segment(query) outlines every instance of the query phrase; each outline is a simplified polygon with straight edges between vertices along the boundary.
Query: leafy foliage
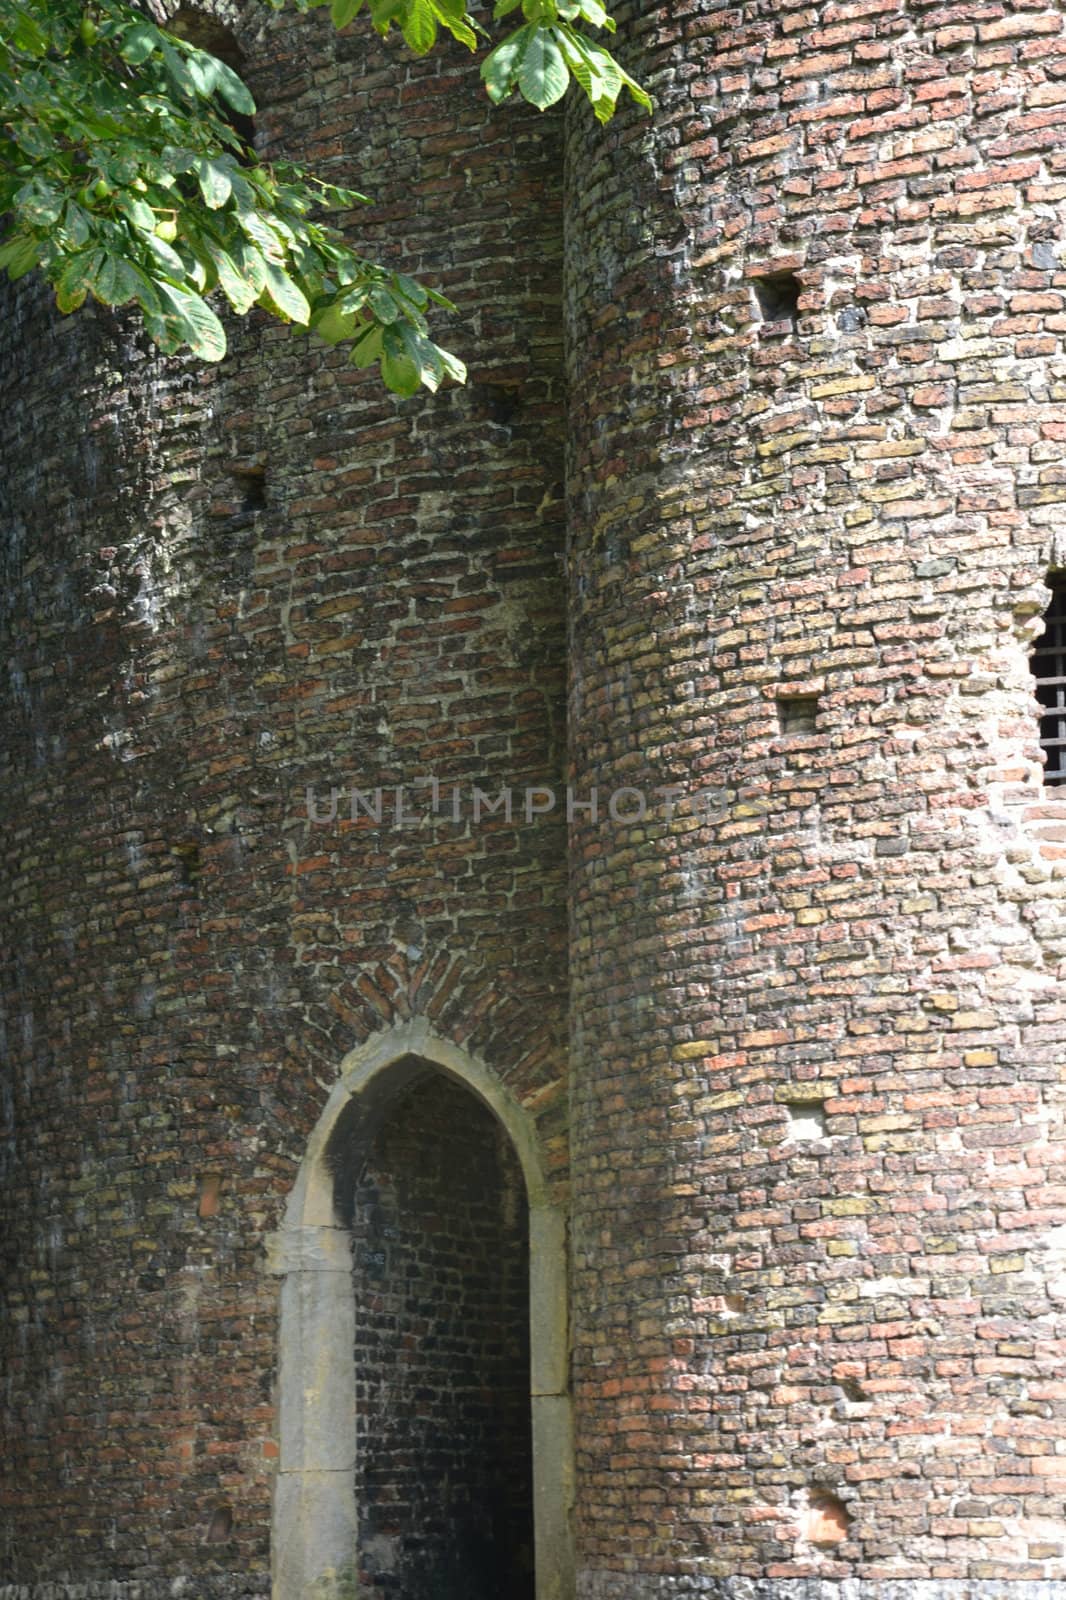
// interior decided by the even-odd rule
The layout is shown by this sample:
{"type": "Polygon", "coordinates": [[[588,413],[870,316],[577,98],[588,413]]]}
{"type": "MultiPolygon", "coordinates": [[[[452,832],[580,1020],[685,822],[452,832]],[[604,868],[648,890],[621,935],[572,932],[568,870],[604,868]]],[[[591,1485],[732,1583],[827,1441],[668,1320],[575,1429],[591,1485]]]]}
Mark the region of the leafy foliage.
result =
{"type": "Polygon", "coordinates": [[[598,119],[605,123],[613,115],[622,87],[646,110],[652,109],[649,96],[601,45],[597,44],[579,29],[582,23],[614,33],[615,24],[598,0],[534,0],[499,0],[494,11],[497,21],[521,8],[527,21],[495,47],[482,64],[481,73],[492,101],[499,102],[516,89],[524,99],[543,110],[563,97],[572,75],[589,100],[598,119]]]}
{"type": "MultiPolygon", "coordinates": [[[[463,362],[432,341],[426,314],[431,303],[453,309],[441,294],[360,256],[322,214],[366,204],[364,195],[319,180],[298,165],[259,162],[231,122],[255,113],[253,98],[237,73],[213,55],[160,26],[125,0],[0,0],[0,216],[7,218],[0,263],[14,279],[38,268],[53,287],[61,311],[73,312],[90,297],[109,305],[138,304],[151,337],[167,353],[187,347],[205,360],[220,360],[226,349],[224,328],[210,302],[217,291],[239,315],[258,305],[280,319],[306,326],[329,343],[347,343],[354,366],[379,364],[385,384],[401,396],[465,377],[463,362]]],[[[541,110],[557,102],[573,76],[601,121],[611,117],[623,86],[642,106],[651,107],[647,95],[582,28],[615,29],[598,0],[497,0],[495,21],[520,11],[523,21],[484,58],[481,76],[494,103],[515,92],[541,110]]],[[[298,11],[329,3],[333,22],[343,28],[364,13],[383,36],[395,25],[417,55],[431,51],[442,30],[473,51],[488,35],[461,0],[295,0],[298,11]]]]}

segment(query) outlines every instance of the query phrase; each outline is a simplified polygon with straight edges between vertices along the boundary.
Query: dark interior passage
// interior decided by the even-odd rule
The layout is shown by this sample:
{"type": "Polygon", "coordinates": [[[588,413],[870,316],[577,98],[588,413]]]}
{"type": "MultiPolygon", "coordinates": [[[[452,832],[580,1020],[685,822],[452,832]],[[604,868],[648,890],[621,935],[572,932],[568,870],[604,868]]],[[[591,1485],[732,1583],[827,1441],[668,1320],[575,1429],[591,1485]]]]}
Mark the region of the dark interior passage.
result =
{"type": "Polygon", "coordinates": [[[528,1219],[522,1174],[507,1136],[494,1117],[467,1091],[431,1069],[400,1093],[375,1137],[353,1193],[352,1218],[356,1321],[358,1570],[361,1594],[380,1600],[533,1600],[532,1459],[529,1390],[528,1219]]]}

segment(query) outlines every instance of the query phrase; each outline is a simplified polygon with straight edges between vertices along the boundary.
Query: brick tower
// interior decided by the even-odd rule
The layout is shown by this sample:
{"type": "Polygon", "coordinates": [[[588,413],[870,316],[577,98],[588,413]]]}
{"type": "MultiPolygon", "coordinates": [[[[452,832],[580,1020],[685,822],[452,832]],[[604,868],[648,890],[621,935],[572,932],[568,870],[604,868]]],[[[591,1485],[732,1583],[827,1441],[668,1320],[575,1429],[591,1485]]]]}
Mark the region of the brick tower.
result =
{"type": "Polygon", "coordinates": [[[813,1579],[860,1579],[854,1594],[976,1594],[971,1581],[1062,1579],[1061,1504],[1066,1470],[1062,1375],[1062,803],[1041,782],[1029,655],[1049,571],[1062,566],[1062,233],[1062,10],[876,4],[660,8],[636,24],[659,114],[602,138],[574,121],[567,245],[571,421],[571,759],[577,784],[610,793],[652,767],[682,795],[671,825],[642,818],[594,827],[581,812],[571,840],[573,1275],[580,1594],[598,1599],[711,1593],[823,1594],[813,1579]]]}
{"type": "Polygon", "coordinates": [[[693,4],[644,7],[625,24],[625,61],[657,97],[654,120],[488,111],[457,55],[413,63],[356,27],[215,5],[260,105],[257,140],[377,195],[366,246],[473,308],[450,340],[472,363],[469,387],[399,405],[333,351],[252,316],[216,371],[153,356],[132,323],[98,310],[65,321],[22,285],[3,324],[11,443],[6,512],[4,1284],[1,1600],[614,1600],[1054,1600],[1066,1584],[1066,1181],[1062,1114],[1065,808],[1057,783],[1065,701],[1066,167],[1066,15],[1042,4],[693,4]]]}

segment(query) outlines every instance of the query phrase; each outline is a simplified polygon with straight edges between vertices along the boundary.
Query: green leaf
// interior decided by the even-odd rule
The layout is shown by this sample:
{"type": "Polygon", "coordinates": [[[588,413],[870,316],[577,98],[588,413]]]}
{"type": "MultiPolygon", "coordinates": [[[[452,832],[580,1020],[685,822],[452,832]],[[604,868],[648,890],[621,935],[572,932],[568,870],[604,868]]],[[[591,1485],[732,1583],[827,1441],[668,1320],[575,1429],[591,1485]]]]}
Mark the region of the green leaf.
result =
{"type": "Polygon", "coordinates": [[[523,99],[542,111],[555,103],[565,94],[569,81],[570,73],[553,31],[537,25],[524,53],[517,75],[517,84],[523,99]]]}
{"type": "Polygon", "coordinates": [[[359,13],[363,8],[366,0],[332,0],[331,9],[331,17],[334,25],[337,29],[341,29],[348,25],[359,13]]]}
{"type": "Polygon", "coordinates": [[[439,346],[436,347],[446,374],[458,383],[465,384],[467,379],[467,369],[466,364],[453,354],[439,346]]]}
{"type": "Polygon", "coordinates": [[[609,106],[608,117],[613,109],[622,85],[621,71],[609,53],[592,44],[575,31],[564,25],[559,31],[559,41],[576,80],[594,107],[609,106]]]}
{"type": "Polygon", "coordinates": [[[651,98],[624,70],[609,52],[586,38],[564,22],[555,32],[576,80],[591,102],[598,121],[607,122],[613,114],[618,96],[624,85],[638,104],[651,111],[651,98]]]}
{"type": "Polygon", "coordinates": [[[135,23],[125,31],[119,49],[120,55],[130,64],[136,66],[142,64],[163,42],[163,36],[160,30],[147,21],[140,21],[135,23]]]}
{"type": "Polygon", "coordinates": [[[196,152],[183,146],[175,146],[167,144],[163,148],[161,155],[163,165],[172,172],[180,174],[192,170],[196,165],[199,158],[196,152]]]}
{"type": "Polygon", "coordinates": [[[269,260],[265,263],[266,285],[264,294],[268,295],[273,306],[284,319],[307,325],[311,314],[308,302],[301,289],[285,271],[275,263],[269,260]]]}
{"type": "Polygon", "coordinates": [[[135,194],[125,192],[116,196],[116,206],[122,212],[138,231],[153,234],[158,220],[152,208],[135,194]]]}
{"type": "Polygon", "coordinates": [[[474,51],[478,42],[476,21],[466,11],[463,0],[431,0],[435,14],[441,23],[457,41],[474,51]]]}
{"type": "Polygon", "coordinates": [[[214,284],[217,276],[212,261],[206,250],[202,236],[195,227],[191,226],[187,213],[183,213],[183,236],[185,275],[185,287],[191,285],[198,294],[205,294],[214,284]]]}
{"type": "Polygon", "coordinates": [[[19,148],[31,157],[47,159],[53,155],[55,150],[55,142],[44,128],[36,125],[24,125],[10,130],[19,148]]]}
{"type": "Polygon", "coordinates": [[[255,209],[241,209],[239,216],[240,226],[249,239],[262,251],[265,259],[279,262],[283,259],[284,251],[278,236],[255,209]]]}
{"type": "Polygon", "coordinates": [[[247,116],[253,116],[256,111],[256,104],[252,95],[243,81],[225,62],[217,61],[216,86],[218,92],[231,108],[238,113],[247,116]]]}
{"type": "Polygon", "coordinates": [[[196,98],[209,99],[215,91],[217,80],[217,60],[185,43],[184,48],[184,68],[192,84],[196,98]]]}
{"type": "Polygon", "coordinates": [[[369,290],[367,298],[372,313],[379,322],[386,325],[395,322],[400,315],[400,311],[393,296],[383,284],[374,284],[369,290]]]}
{"type": "Polygon", "coordinates": [[[414,54],[419,56],[427,54],[433,48],[437,35],[437,21],[434,8],[430,0],[408,0],[401,24],[405,41],[414,54]]]}
{"type": "Polygon", "coordinates": [[[138,292],[138,279],[132,267],[124,258],[113,253],[106,253],[100,262],[89,286],[97,300],[109,305],[121,305],[136,297],[138,292]]]}
{"type": "Polygon", "coordinates": [[[425,307],[429,299],[429,292],[416,280],[404,274],[395,274],[393,281],[400,293],[420,310],[425,307]]]}
{"type": "Polygon", "coordinates": [[[605,29],[610,32],[615,32],[615,23],[598,0],[575,0],[574,4],[560,4],[559,9],[561,15],[569,19],[579,16],[591,26],[605,29]]]}
{"type": "Polygon", "coordinates": [[[161,46],[162,55],[168,74],[179,89],[193,100],[202,97],[201,84],[191,70],[187,61],[172,45],[164,41],[161,46]]]}
{"type": "Polygon", "coordinates": [[[68,314],[80,308],[87,296],[86,288],[75,289],[68,293],[57,286],[56,293],[56,304],[61,313],[68,314]]]}
{"type": "Polygon", "coordinates": [[[228,246],[227,253],[232,259],[237,271],[254,289],[256,301],[266,286],[266,261],[261,251],[252,243],[240,237],[230,237],[227,242],[228,246]]]}
{"type": "Polygon", "coordinates": [[[176,326],[181,342],[186,344],[205,361],[220,361],[226,352],[225,333],[219,320],[204,300],[197,295],[165,282],[156,282],[163,304],[163,315],[168,324],[176,326]]]}
{"type": "Polygon", "coordinates": [[[381,373],[386,386],[395,393],[407,397],[416,393],[421,384],[420,368],[417,362],[399,342],[392,346],[386,341],[381,357],[381,373]]]}
{"type": "Polygon", "coordinates": [[[436,347],[427,336],[410,328],[403,328],[400,334],[404,350],[416,365],[419,384],[434,392],[438,389],[445,372],[443,362],[436,347]]]}
{"type": "Polygon", "coordinates": [[[333,207],[344,207],[371,203],[367,196],[350,188],[319,181],[318,186],[321,199],[323,204],[333,207]]]}
{"type": "Polygon", "coordinates": [[[504,39],[483,61],[480,72],[490,98],[496,103],[501,102],[514,88],[517,74],[534,32],[533,25],[526,24],[504,39]]]}
{"type": "Polygon", "coordinates": [[[249,280],[239,269],[229,253],[210,239],[205,239],[205,243],[215,267],[221,289],[236,312],[242,316],[255,304],[264,286],[262,280],[257,285],[249,280]]]}
{"type": "Polygon", "coordinates": [[[404,13],[406,0],[370,0],[371,22],[376,31],[383,36],[387,34],[392,23],[401,19],[404,13]]]}
{"type": "Polygon", "coordinates": [[[637,81],[632,78],[624,69],[620,69],[622,81],[633,100],[650,114],[653,109],[653,104],[650,96],[637,81]]]}
{"type": "Polygon", "coordinates": [[[12,28],[12,38],[17,49],[35,57],[43,57],[49,48],[50,40],[34,18],[20,7],[15,12],[12,28]]]}
{"type": "Polygon", "coordinates": [[[370,287],[365,283],[358,283],[352,288],[347,291],[337,303],[339,310],[345,314],[361,310],[366,303],[370,287]]]}
{"type": "Polygon", "coordinates": [[[67,241],[75,248],[79,248],[88,242],[90,235],[89,215],[74,201],[69,201],[64,210],[62,229],[67,241]]]}
{"type": "Polygon", "coordinates": [[[201,192],[206,205],[213,210],[221,208],[229,198],[232,190],[231,171],[232,157],[210,158],[205,157],[198,161],[195,168],[201,192]]]}
{"type": "Polygon", "coordinates": [[[616,30],[616,22],[596,0],[583,0],[581,11],[584,18],[590,25],[603,28],[613,34],[616,30]]]}
{"type": "Polygon", "coordinates": [[[58,190],[37,178],[21,186],[14,197],[14,205],[33,227],[50,227],[58,218],[63,208],[64,197],[58,190]]]}
{"type": "Polygon", "coordinates": [[[315,313],[311,320],[311,328],[321,339],[330,344],[337,344],[347,339],[354,337],[361,324],[354,313],[344,314],[338,305],[332,304],[315,313]]]}
{"type": "Polygon", "coordinates": [[[55,283],[57,303],[61,311],[69,311],[77,308],[84,302],[103,258],[103,253],[99,250],[75,253],[67,258],[55,283]]]}
{"type": "Polygon", "coordinates": [[[0,249],[0,267],[6,267],[10,278],[14,281],[24,276],[37,265],[44,247],[43,243],[31,234],[17,234],[14,239],[7,241],[0,249]]]}
{"type": "Polygon", "coordinates": [[[367,368],[380,356],[383,346],[383,329],[375,323],[356,341],[349,358],[351,364],[358,368],[367,368]]]}
{"type": "Polygon", "coordinates": [[[165,275],[181,281],[186,277],[185,263],[168,242],[153,234],[146,237],[145,243],[165,275]]]}
{"type": "Polygon", "coordinates": [[[118,188],[131,184],[139,175],[139,161],[137,156],[126,147],[121,147],[104,164],[104,172],[108,180],[114,187],[118,188]]]}
{"type": "Polygon", "coordinates": [[[157,308],[143,307],[143,318],[146,330],[157,346],[166,354],[173,353],[180,348],[182,341],[179,325],[171,314],[164,314],[161,306],[157,308]]]}
{"type": "Polygon", "coordinates": [[[160,298],[155,286],[145,273],[137,265],[130,263],[131,281],[134,286],[134,297],[145,313],[159,313],[161,309],[160,298]]]}

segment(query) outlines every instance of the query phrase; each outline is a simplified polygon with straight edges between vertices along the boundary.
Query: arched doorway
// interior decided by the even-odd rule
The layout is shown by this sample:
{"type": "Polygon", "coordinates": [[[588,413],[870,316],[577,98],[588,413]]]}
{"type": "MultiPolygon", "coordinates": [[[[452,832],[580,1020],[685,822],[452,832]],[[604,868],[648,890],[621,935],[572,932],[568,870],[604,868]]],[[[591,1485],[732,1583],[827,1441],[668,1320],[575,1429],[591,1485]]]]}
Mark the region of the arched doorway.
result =
{"type": "Polygon", "coordinates": [[[413,1081],[396,1094],[366,1151],[350,1119],[342,1117],[330,1146],[340,1216],[352,1229],[355,1316],[357,1571],[360,1597],[382,1600],[533,1600],[532,1451],[529,1364],[528,1211],[520,1166],[503,1126],[470,1091],[432,1066],[413,1062],[413,1081]]]}
{"type": "Polygon", "coordinates": [[[547,1196],[532,1120],[483,1063],[435,1036],[418,1020],[379,1036],[348,1057],[308,1149],[273,1256],[281,1277],[280,1438],[273,1553],[275,1600],[321,1600],[357,1594],[375,1600],[568,1600],[573,1591],[570,1515],[572,1487],[566,1319],[564,1218],[547,1196]]]}

